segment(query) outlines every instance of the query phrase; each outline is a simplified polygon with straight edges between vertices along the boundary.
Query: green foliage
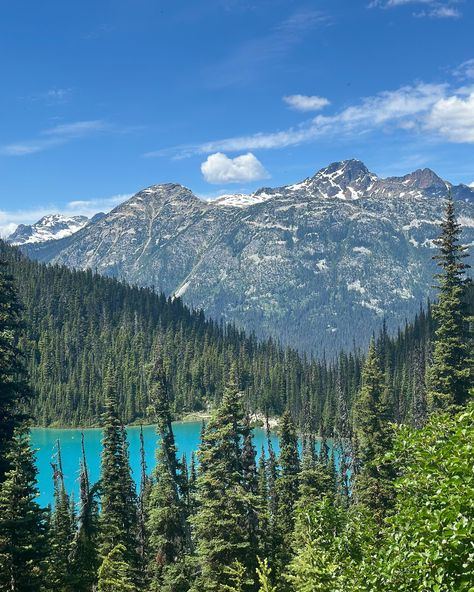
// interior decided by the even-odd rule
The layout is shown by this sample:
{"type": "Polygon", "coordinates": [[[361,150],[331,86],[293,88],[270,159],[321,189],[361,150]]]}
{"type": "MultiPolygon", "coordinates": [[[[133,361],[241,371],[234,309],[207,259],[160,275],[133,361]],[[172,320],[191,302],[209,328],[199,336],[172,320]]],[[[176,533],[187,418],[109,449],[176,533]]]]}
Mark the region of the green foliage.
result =
{"type": "Polygon", "coordinates": [[[469,322],[467,316],[465,296],[466,282],[465,272],[469,266],[462,261],[467,255],[467,248],[459,243],[461,226],[456,220],[453,200],[449,198],[446,208],[446,217],[442,224],[442,234],[436,242],[440,253],[435,257],[442,271],[437,275],[439,292],[438,301],[433,307],[433,316],[437,322],[436,335],[433,352],[433,362],[429,372],[429,401],[432,409],[448,409],[457,405],[463,405],[467,401],[469,385],[472,381],[474,365],[472,336],[469,335],[469,322]]]}
{"type": "MultiPolygon", "coordinates": [[[[251,537],[248,531],[248,518],[258,500],[245,487],[242,457],[242,440],[245,430],[243,413],[240,393],[233,368],[220,406],[211,419],[205,429],[199,453],[200,468],[197,483],[197,496],[198,506],[196,515],[191,519],[196,544],[197,560],[201,574],[198,580],[196,589],[202,591],[220,591],[225,586],[233,586],[233,576],[225,570],[237,561],[247,570],[256,563],[251,537]]],[[[245,583],[246,589],[252,582],[252,573],[245,583]]]]}
{"type": "Polygon", "coordinates": [[[277,592],[277,588],[271,584],[271,579],[272,571],[268,564],[268,559],[261,560],[259,557],[258,560],[257,574],[259,585],[259,592],[277,592]]]}
{"type": "Polygon", "coordinates": [[[180,580],[176,581],[176,575],[183,566],[173,564],[182,563],[186,550],[186,512],[184,500],[182,496],[181,477],[178,472],[181,468],[176,457],[176,447],[171,422],[166,381],[162,368],[161,361],[157,361],[154,373],[155,388],[153,398],[159,440],[156,457],[156,466],[152,476],[151,490],[147,502],[147,519],[146,526],[148,542],[148,566],[152,590],[162,590],[164,586],[171,590],[187,589],[180,580]]]}
{"type": "Polygon", "coordinates": [[[5,479],[0,486],[0,590],[19,592],[37,592],[41,587],[45,573],[45,559],[47,551],[46,526],[46,512],[38,506],[36,499],[38,492],[36,480],[37,471],[34,462],[34,454],[30,447],[28,430],[23,426],[16,430],[6,458],[9,468],[5,475],[5,479]]]}
{"type": "Polygon", "coordinates": [[[24,380],[24,360],[17,346],[17,341],[21,323],[21,307],[18,300],[12,276],[9,271],[10,266],[5,263],[0,252],[0,483],[4,480],[5,474],[9,467],[7,459],[8,450],[15,430],[25,419],[21,411],[21,403],[28,397],[30,393],[24,380]]]}
{"type": "Polygon", "coordinates": [[[474,556],[472,547],[474,539],[474,474],[473,470],[474,446],[474,406],[472,402],[467,408],[452,418],[445,414],[435,414],[423,430],[416,431],[406,427],[401,428],[397,437],[393,454],[401,475],[396,484],[397,497],[393,516],[389,519],[383,536],[384,544],[378,555],[377,567],[380,571],[372,589],[382,589],[388,592],[440,592],[472,590],[474,579],[474,556]]]}
{"type": "Polygon", "coordinates": [[[349,510],[327,498],[323,498],[315,501],[307,507],[301,507],[298,512],[295,533],[295,547],[298,551],[289,566],[287,578],[296,592],[334,592],[357,591],[354,575],[357,571],[361,562],[363,551],[371,547],[372,539],[371,521],[367,514],[361,514],[355,509],[349,510]]]}
{"type": "Polygon", "coordinates": [[[123,545],[119,544],[112,549],[105,557],[99,569],[98,576],[98,592],[139,592],[134,583],[133,571],[126,559],[127,551],[123,545]]]}
{"type": "Polygon", "coordinates": [[[100,545],[100,554],[104,558],[118,545],[123,546],[126,559],[129,565],[135,567],[137,559],[136,550],[138,545],[137,536],[137,503],[134,483],[131,477],[126,436],[126,432],[117,414],[116,389],[113,369],[109,369],[105,381],[106,408],[103,418],[103,447],[101,467],[101,509],[99,529],[100,545]]]}
{"type": "Polygon", "coordinates": [[[74,507],[66,491],[63,478],[59,443],[57,445],[58,463],[53,465],[55,489],[54,498],[54,510],[51,517],[49,532],[49,545],[48,568],[48,588],[55,592],[72,592],[76,590],[72,565],[73,547],[76,529],[74,507]]]}
{"type": "Polygon", "coordinates": [[[360,468],[355,480],[355,493],[358,501],[371,510],[380,522],[391,505],[393,496],[391,484],[393,477],[393,469],[388,461],[384,460],[384,456],[391,448],[391,431],[388,421],[386,386],[386,378],[381,368],[381,364],[373,340],[370,345],[362,376],[362,385],[354,406],[355,430],[360,468]]]}
{"type": "Polygon", "coordinates": [[[279,516],[278,514],[279,525],[285,539],[284,544],[286,545],[293,530],[294,522],[294,511],[299,494],[299,482],[300,462],[298,450],[298,439],[294,422],[292,417],[289,411],[285,411],[280,422],[280,451],[279,464],[281,469],[277,484],[279,500],[279,516]]]}

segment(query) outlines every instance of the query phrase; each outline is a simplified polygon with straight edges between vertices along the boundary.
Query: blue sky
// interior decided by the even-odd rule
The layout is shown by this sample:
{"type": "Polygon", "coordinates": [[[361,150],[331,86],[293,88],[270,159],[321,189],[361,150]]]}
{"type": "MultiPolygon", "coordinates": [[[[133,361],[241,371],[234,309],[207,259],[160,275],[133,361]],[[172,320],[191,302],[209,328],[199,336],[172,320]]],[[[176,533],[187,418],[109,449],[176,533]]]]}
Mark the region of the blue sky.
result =
{"type": "Polygon", "coordinates": [[[453,182],[474,183],[474,3],[470,0],[185,0],[85,0],[81,2],[0,0],[0,58],[2,81],[0,104],[0,232],[5,233],[19,222],[30,222],[47,212],[91,213],[109,208],[146,185],[171,181],[181,182],[202,196],[211,197],[224,192],[249,192],[261,186],[296,182],[337,159],[360,158],[379,176],[402,174],[426,165],[453,182]]]}

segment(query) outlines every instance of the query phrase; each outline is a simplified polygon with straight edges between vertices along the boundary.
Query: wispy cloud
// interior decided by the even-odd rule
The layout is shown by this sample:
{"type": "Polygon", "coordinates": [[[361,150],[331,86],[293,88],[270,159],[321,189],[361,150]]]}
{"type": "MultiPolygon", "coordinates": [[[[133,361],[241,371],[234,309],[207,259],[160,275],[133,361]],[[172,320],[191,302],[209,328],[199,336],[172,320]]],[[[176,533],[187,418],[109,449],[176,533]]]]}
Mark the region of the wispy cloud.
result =
{"type": "Polygon", "coordinates": [[[256,158],[254,154],[250,153],[231,158],[220,152],[209,156],[201,165],[201,170],[206,181],[212,184],[220,184],[248,182],[270,178],[269,174],[265,169],[261,162],[256,158]]]}
{"type": "Polygon", "coordinates": [[[330,105],[330,101],[326,98],[314,95],[310,96],[298,94],[283,97],[283,101],[293,109],[298,111],[309,112],[314,111],[318,111],[329,105],[330,105]]]}
{"type": "Polygon", "coordinates": [[[223,153],[268,149],[279,149],[331,137],[358,137],[362,135],[381,131],[385,133],[396,132],[401,130],[422,137],[455,143],[474,143],[474,87],[451,88],[449,84],[430,84],[421,82],[414,85],[407,85],[395,90],[383,91],[373,96],[363,98],[356,103],[330,115],[320,114],[293,127],[283,130],[226,138],[193,145],[186,145],[149,153],[145,156],[170,156],[174,158],[183,158],[198,154],[223,153]]]}
{"type": "Polygon", "coordinates": [[[211,86],[215,88],[223,88],[235,86],[241,86],[253,82],[262,71],[266,67],[271,63],[284,58],[292,48],[300,44],[307,33],[322,24],[328,23],[328,16],[324,13],[314,10],[300,10],[272,28],[269,32],[258,37],[250,39],[241,44],[237,49],[225,58],[208,68],[205,73],[211,86]]]}
{"type": "Polygon", "coordinates": [[[42,206],[29,209],[9,210],[11,211],[0,210],[0,237],[7,237],[16,229],[19,224],[31,224],[36,222],[44,216],[51,214],[58,213],[70,216],[77,215],[82,215],[90,217],[99,212],[108,212],[116,206],[130,198],[133,194],[119,194],[100,198],[94,198],[86,200],[78,200],[72,201],[63,206],[59,206],[55,204],[46,204],[42,206]]]}
{"type": "Polygon", "coordinates": [[[467,60],[454,69],[454,75],[463,80],[474,79],[474,58],[470,58],[472,59],[467,60]]]}
{"type": "Polygon", "coordinates": [[[35,102],[41,102],[47,105],[55,105],[62,104],[68,101],[71,95],[72,91],[70,88],[52,88],[45,91],[36,92],[31,95],[26,99],[35,102]]]}
{"type": "Polygon", "coordinates": [[[115,129],[113,126],[102,120],[86,120],[65,124],[61,124],[41,131],[36,138],[4,145],[0,147],[0,154],[7,156],[24,156],[44,151],[57,146],[66,144],[74,140],[109,130],[115,129]]]}
{"type": "Polygon", "coordinates": [[[420,18],[436,18],[447,19],[458,18],[462,16],[458,6],[463,0],[373,0],[369,4],[369,8],[376,8],[377,7],[387,9],[408,5],[419,6],[425,6],[424,10],[420,10],[413,13],[413,16],[420,18]]]}

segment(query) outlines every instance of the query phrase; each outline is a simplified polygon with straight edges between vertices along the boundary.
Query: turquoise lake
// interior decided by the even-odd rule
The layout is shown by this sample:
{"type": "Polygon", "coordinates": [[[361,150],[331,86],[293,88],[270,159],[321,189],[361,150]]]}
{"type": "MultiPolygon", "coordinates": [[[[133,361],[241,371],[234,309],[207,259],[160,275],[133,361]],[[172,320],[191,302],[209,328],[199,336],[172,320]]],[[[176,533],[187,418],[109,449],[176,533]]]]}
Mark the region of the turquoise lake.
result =
{"type": "MultiPolygon", "coordinates": [[[[74,492],[74,499],[78,501],[79,483],[79,464],[81,456],[81,429],[71,429],[32,428],[31,433],[32,448],[36,450],[36,463],[39,471],[38,480],[40,495],[38,501],[43,506],[53,503],[53,487],[51,462],[55,460],[56,450],[56,441],[60,440],[64,476],[67,489],[69,493],[74,492]]],[[[173,427],[178,450],[180,457],[184,452],[189,460],[193,451],[197,451],[200,441],[201,421],[194,422],[174,422],[173,427]]],[[[85,447],[91,483],[98,481],[100,473],[101,443],[102,433],[100,429],[86,429],[84,433],[85,447]]],[[[135,426],[127,428],[131,466],[134,478],[138,483],[140,476],[140,444],[139,440],[140,428],[135,426]]],[[[147,468],[149,474],[155,465],[155,451],[157,439],[154,426],[143,426],[147,468]]],[[[254,431],[254,443],[259,454],[263,445],[266,451],[266,435],[264,430],[257,428],[254,431]]],[[[272,443],[277,453],[279,449],[277,436],[272,434],[272,443]]]]}

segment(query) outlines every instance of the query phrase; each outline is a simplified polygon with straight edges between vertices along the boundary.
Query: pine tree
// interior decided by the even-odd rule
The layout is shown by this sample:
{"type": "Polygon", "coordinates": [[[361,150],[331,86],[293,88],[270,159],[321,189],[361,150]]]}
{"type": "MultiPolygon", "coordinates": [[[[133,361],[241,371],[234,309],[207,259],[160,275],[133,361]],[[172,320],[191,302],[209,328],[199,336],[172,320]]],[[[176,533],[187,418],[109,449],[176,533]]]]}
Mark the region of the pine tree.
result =
{"type": "Polygon", "coordinates": [[[233,585],[232,575],[225,569],[238,562],[246,569],[245,590],[253,584],[254,574],[249,572],[249,567],[255,564],[252,547],[247,530],[249,513],[248,498],[244,483],[242,460],[243,414],[235,367],[233,366],[228,384],[224,392],[221,404],[210,420],[205,430],[199,452],[200,468],[197,482],[198,496],[198,505],[197,514],[191,519],[195,535],[197,559],[201,574],[196,587],[201,591],[219,591],[233,585]]]}
{"type": "Polygon", "coordinates": [[[462,260],[468,256],[466,247],[460,244],[461,225],[456,221],[454,201],[450,196],[446,204],[445,218],[441,225],[442,232],[436,243],[440,252],[435,258],[442,271],[435,276],[438,280],[438,301],[433,307],[433,316],[437,324],[433,354],[432,366],[429,371],[429,392],[428,396],[431,409],[446,409],[465,404],[469,396],[469,388],[472,383],[473,373],[473,344],[470,338],[465,299],[466,278],[465,273],[469,266],[462,260]]]}
{"type": "Polygon", "coordinates": [[[177,451],[173,431],[167,391],[166,379],[162,366],[162,362],[158,359],[154,372],[153,408],[157,424],[157,433],[159,440],[156,456],[156,466],[153,472],[151,489],[147,506],[147,525],[149,556],[149,568],[152,590],[161,590],[165,587],[170,590],[186,589],[186,576],[184,564],[186,544],[185,508],[180,493],[179,463],[176,457],[177,451]]]}
{"type": "Polygon", "coordinates": [[[393,494],[390,482],[393,476],[390,463],[383,461],[383,457],[391,449],[391,432],[387,417],[386,398],[384,393],[386,382],[373,340],[372,339],[362,374],[362,386],[356,398],[354,412],[355,432],[358,448],[358,462],[360,466],[355,482],[355,491],[357,500],[374,512],[380,522],[392,503],[393,494]]]}
{"type": "Polygon", "coordinates": [[[120,544],[114,547],[104,558],[98,572],[98,592],[139,592],[134,582],[134,571],[127,559],[128,552],[124,545],[120,544]]]}
{"type": "Polygon", "coordinates": [[[101,466],[101,508],[99,536],[100,540],[100,553],[103,559],[118,545],[123,545],[125,549],[125,559],[132,567],[136,567],[138,542],[137,537],[137,502],[134,483],[131,477],[126,436],[126,432],[118,416],[117,411],[116,385],[113,371],[109,368],[105,379],[106,403],[105,412],[103,416],[103,448],[101,466]]]}
{"type": "Polygon", "coordinates": [[[25,402],[30,396],[30,392],[25,381],[24,360],[16,345],[16,340],[19,336],[21,325],[21,307],[15,290],[13,278],[8,272],[6,263],[0,259],[0,484],[1,484],[9,467],[7,459],[10,443],[12,442],[15,429],[21,425],[25,418],[21,411],[22,407],[21,403],[25,402]]]}
{"type": "Polygon", "coordinates": [[[9,468],[6,473],[4,482],[0,485],[0,590],[16,592],[36,592],[41,589],[45,573],[45,561],[47,549],[46,532],[46,512],[38,506],[36,499],[38,493],[36,478],[37,472],[34,461],[34,454],[30,448],[28,431],[24,425],[16,429],[14,438],[9,447],[9,451],[5,459],[9,468]]]}

